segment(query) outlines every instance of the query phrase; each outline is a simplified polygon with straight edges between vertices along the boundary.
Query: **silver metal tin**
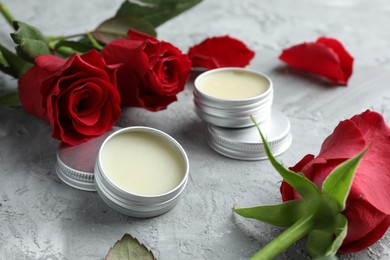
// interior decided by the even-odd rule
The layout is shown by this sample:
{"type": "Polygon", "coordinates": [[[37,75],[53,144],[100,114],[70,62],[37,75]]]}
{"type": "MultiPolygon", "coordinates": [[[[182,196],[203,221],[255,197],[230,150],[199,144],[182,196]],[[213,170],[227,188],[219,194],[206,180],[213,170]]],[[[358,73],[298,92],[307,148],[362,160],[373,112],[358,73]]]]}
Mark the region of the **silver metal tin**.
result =
{"type": "Polygon", "coordinates": [[[273,85],[271,80],[266,76],[258,72],[243,68],[221,68],[210,70],[198,76],[194,83],[194,89],[193,93],[194,97],[195,111],[198,116],[204,121],[210,124],[217,126],[233,128],[240,128],[252,125],[249,115],[251,115],[260,123],[265,121],[270,117],[273,100],[273,85]],[[244,72],[257,75],[265,79],[268,83],[268,89],[260,95],[246,99],[238,99],[234,100],[217,98],[206,94],[199,90],[197,87],[202,79],[213,73],[227,70],[244,72]]]}
{"type": "MultiPolygon", "coordinates": [[[[209,125],[208,124],[206,138],[207,136],[207,141],[212,149],[221,154],[231,158],[243,160],[259,160],[267,158],[260,136],[256,127],[254,126],[236,129],[230,128],[225,128],[209,125]]],[[[259,125],[266,138],[273,155],[279,155],[286,151],[290,147],[292,140],[290,129],[290,123],[288,119],[284,114],[277,110],[273,109],[270,118],[259,125]]]]}
{"type": "Polygon", "coordinates": [[[75,188],[88,191],[96,191],[94,180],[94,170],[96,158],[101,145],[108,135],[120,129],[119,127],[113,127],[112,129],[99,137],[93,138],[86,142],[75,146],[71,146],[61,142],[57,151],[57,157],[56,172],[59,178],[65,183],[75,188]]]}
{"type": "Polygon", "coordinates": [[[170,210],[175,206],[187,184],[189,172],[189,165],[188,158],[184,150],[177,141],[167,134],[159,130],[147,127],[142,127],[132,127],[124,128],[110,135],[104,142],[100,148],[95,167],[95,182],[99,196],[103,199],[104,202],[112,208],[124,214],[135,217],[152,217],[160,215],[170,210]],[[162,141],[169,143],[172,147],[178,151],[183,161],[185,168],[184,176],[180,183],[173,189],[165,193],[157,195],[140,195],[123,190],[110,180],[104,172],[101,162],[102,160],[102,151],[106,143],[114,136],[130,132],[142,132],[161,138],[162,141]]]}

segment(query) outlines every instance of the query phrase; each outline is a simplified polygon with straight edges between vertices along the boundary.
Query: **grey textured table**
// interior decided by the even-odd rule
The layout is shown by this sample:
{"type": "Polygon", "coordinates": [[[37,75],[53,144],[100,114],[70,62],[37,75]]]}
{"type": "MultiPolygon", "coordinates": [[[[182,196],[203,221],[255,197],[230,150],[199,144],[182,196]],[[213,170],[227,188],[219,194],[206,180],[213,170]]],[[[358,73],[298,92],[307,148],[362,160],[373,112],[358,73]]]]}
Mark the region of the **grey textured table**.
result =
{"type": "MultiPolygon", "coordinates": [[[[276,203],[280,201],[279,187],[281,179],[267,161],[247,162],[225,158],[210,149],[204,139],[205,126],[193,112],[192,85],[190,81],[175,103],[164,111],[153,113],[138,109],[126,109],[117,125],[122,126],[143,125],[157,128],[170,134],[180,142],[188,154],[191,166],[189,183],[179,204],[165,215],[149,219],[134,219],[120,214],[107,207],[96,193],[76,190],[61,182],[54,171],[57,142],[51,136],[49,124],[25,113],[22,108],[0,108],[0,259],[103,259],[112,245],[126,233],[130,233],[148,246],[158,259],[246,259],[278,234],[281,229],[235,216],[232,212],[233,205],[248,206],[276,203]]],[[[257,53],[250,67],[263,72],[272,78],[275,88],[274,106],[285,113],[291,120],[293,139],[292,147],[279,158],[287,165],[293,165],[307,153],[318,153],[322,140],[330,134],[339,121],[370,108],[383,114],[390,124],[390,2],[386,0],[332,0],[326,1],[292,0],[267,1],[263,0],[204,0],[201,4],[158,28],[159,38],[173,43],[184,51],[206,37],[229,34],[246,42],[257,53]],[[283,48],[305,41],[313,41],[322,35],[334,37],[340,40],[355,58],[354,73],[347,87],[333,87],[321,80],[287,68],[277,58],[283,48]]],[[[114,14],[122,0],[51,1],[47,0],[4,0],[16,18],[37,26],[48,35],[71,34],[86,31],[114,14]]],[[[371,248],[356,254],[345,255],[342,259],[390,259],[390,231],[371,248]]],[[[305,259],[302,241],[281,255],[279,259],[305,259]]],[[[8,25],[0,19],[0,39],[3,44],[10,46],[8,25]]],[[[0,87],[13,88],[18,82],[0,73],[0,87]]]]}

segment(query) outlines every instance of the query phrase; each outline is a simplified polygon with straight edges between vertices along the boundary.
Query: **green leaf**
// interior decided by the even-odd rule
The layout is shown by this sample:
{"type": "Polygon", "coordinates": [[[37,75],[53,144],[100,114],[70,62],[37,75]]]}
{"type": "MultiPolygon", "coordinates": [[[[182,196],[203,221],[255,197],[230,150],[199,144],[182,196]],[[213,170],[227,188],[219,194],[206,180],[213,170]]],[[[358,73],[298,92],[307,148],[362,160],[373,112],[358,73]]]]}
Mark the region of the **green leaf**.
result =
{"type": "Polygon", "coordinates": [[[141,260],[151,260],[156,259],[151,252],[135,238],[129,234],[125,234],[121,239],[115,243],[113,247],[109,251],[107,257],[106,255],[106,260],[130,260],[134,259],[141,260]]]}
{"type": "Polygon", "coordinates": [[[18,78],[26,72],[29,68],[33,66],[34,65],[30,63],[21,58],[0,44],[0,52],[4,61],[1,68],[4,72],[9,74],[16,78],[18,78]]]}
{"type": "Polygon", "coordinates": [[[18,92],[12,92],[4,95],[0,96],[0,106],[20,106],[21,104],[19,99],[18,92]]]}
{"type": "Polygon", "coordinates": [[[42,54],[50,54],[50,49],[45,37],[43,35],[38,29],[23,22],[19,21],[14,21],[15,33],[12,33],[11,36],[14,41],[17,45],[16,49],[19,56],[28,61],[34,62],[34,58],[42,54]]]}
{"type": "Polygon", "coordinates": [[[12,69],[9,65],[8,63],[3,56],[2,52],[0,50],[0,71],[1,71],[9,75],[14,76],[14,73],[12,69]]]}
{"type": "Polygon", "coordinates": [[[101,24],[93,31],[91,33],[95,39],[102,43],[106,44],[111,41],[120,38],[127,38],[127,32],[132,28],[150,35],[156,37],[156,32],[152,24],[151,24],[146,20],[133,16],[117,16],[112,18],[105,21],[101,24]]]}
{"type": "Polygon", "coordinates": [[[100,51],[102,50],[104,46],[99,43],[92,35],[91,33],[87,33],[86,36],[92,45],[96,50],[100,51]]]}
{"type": "Polygon", "coordinates": [[[324,256],[328,250],[328,249],[332,243],[333,239],[333,229],[331,228],[328,228],[324,229],[317,229],[313,230],[308,234],[307,247],[308,253],[311,257],[315,258],[316,257],[324,256]]]}
{"type": "Polygon", "coordinates": [[[66,48],[74,52],[80,53],[78,54],[84,53],[94,48],[93,47],[93,46],[79,42],[75,41],[61,40],[62,41],[58,41],[55,45],[54,48],[56,51],[63,48],[66,48]]]}
{"type": "Polygon", "coordinates": [[[310,214],[301,218],[277,237],[265,246],[252,257],[250,258],[253,260],[257,260],[272,259],[289,247],[291,245],[300,239],[311,231],[314,227],[314,216],[310,214]]]}
{"type": "Polygon", "coordinates": [[[332,256],[322,256],[314,258],[312,259],[315,260],[338,260],[338,257],[334,255],[330,255],[332,256]]]}
{"type": "Polygon", "coordinates": [[[133,16],[142,18],[148,21],[155,27],[157,27],[167,21],[185,11],[191,8],[201,2],[201,0],[139,0],[135,2],[126,1],[122,4],[117,13],[116,16],[133,16]]]}
{"type": "Polygon", "coordinates": [[[291,185],[303,198],[307,199],[311,199],[321,194],[321,193],[317,186],[308,179],[302,174],[298,174],[286,168],[276,160],[274,156],[273,156],[266,140],[262,133],[260,128],[253,117],[251,115],[251,119],[257,128],[259,132],[268,158],[273,166],[279,173],[283,177],[285,181],[291,185]]]}
{"type": "Polygon", "coordinates": [[[323,194],[327,194],[335,199],[340,207],[340,211],[345,209],[345,203],[351,188],[354,176],[359,163],[364,154],[367,150],[367,147],[357,155],[341,164],[332,171],[327,177],[323,183],[322,190],[323,194]]]}
{"type": "Polygon", "coordinates": [[[348,221],[346,217],[342,214],[338,214],[336,228],[334,232],[335,237],[332,243],[329,247],[325,255],[335,255],[342,244],[347,234],[348,228],[348,221]]]}
{"type": "Polygon", "coordinates": [[[233,209],[236,213],[244,217],[249,218],[256,219],[269,224],[276,225],[274,226],[288,227],[294,224],[298,220],[304,216],[305,212],[305,202],[302,200],[293,200],[280,204],[276,205],[260,206],[248,208],[243,208],[233,209]]]}
{"type": "Polygon", "coordinates": [[[5,6],[6,5],[0,2],[0,12],[4,18],[5,18],[8,23],[8,24],[12,26],[14,19],[12,15],[9,11],[7,7],[5,6]]]}

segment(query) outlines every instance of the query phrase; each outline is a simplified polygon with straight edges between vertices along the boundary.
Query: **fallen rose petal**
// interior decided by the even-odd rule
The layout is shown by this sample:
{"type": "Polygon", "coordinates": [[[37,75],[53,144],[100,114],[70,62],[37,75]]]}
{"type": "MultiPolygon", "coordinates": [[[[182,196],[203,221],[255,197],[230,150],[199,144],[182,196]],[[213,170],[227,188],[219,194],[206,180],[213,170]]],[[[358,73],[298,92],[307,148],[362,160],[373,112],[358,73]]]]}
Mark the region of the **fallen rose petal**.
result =
{"type": "Polygon", "coordinates": [[[316,42],[320,44],[323,44],[327,46],[333,50],[338,56],[340,61],[340,66],[343,72],[346,83],[352,74],[353,68],[353,58],[347,51],[341,43],[335,39],[331,38],[324,37],[320,37],[316,42]]]}
{"type": "Polygon", "coordinates": [[[347,85],[349,79],[352,74],[353,68],[353,57],[348,53],[340,42],[335,39],[323,37],[320,37],[316,42],[304,43],[293,46],[284,50],[278,58],[294,68],[304,70],[324,77],[336,84],[347,85]]]}
{"type": "Polygon", "coordinates": [[[202,42],[190,48],[188,54],[189,57],[192,62],[192,67],[201,67],[209,69],[224,67],[244,67],[249,64],[250,60],[254,57],[255,53],[247,47],[244,43],[237,39],[233,38],[229,36],[220,36],[216,37],[208,38],[202,42]]]}

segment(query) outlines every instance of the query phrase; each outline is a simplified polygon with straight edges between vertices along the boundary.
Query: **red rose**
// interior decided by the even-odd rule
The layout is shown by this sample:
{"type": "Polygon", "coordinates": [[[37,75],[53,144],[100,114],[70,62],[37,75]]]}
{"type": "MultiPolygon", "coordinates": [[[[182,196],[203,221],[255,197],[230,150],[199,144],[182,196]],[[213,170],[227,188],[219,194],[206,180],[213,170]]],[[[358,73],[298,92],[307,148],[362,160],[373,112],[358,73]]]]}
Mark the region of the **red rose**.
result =
{"type": "Polygon", "coordinates": [[[247,47],[244,43],[237,39],[233,38],[229,36],[222,36],[218,37],[208,38],[202,42],[190,48],[188,53],[189,57],[192,62],[192,67],[201,67],[209,69],[219,68],[224,67],[244,67],[249,64],[250,60],[254,57],[255,53],[247,47]]]}
{"type": "Polygon", "coordinates": [[[122,104],[126,106],[142,107],[152,111],[157,111],[165,108],[171,103],[177,100],[176,95],[183,90],[186,82],[189,76],[189,72],[191,68],[191,63],[187,56],[182,54],[180,50],[168,42],[160,41],[150,36],[131,30],[129,32],[129,39],[120,39],[112,41],[103,48],[102,54],[108,64],[122,63],[123,65],[118,70],[118,86],[121,96],[122,104]]]}
{"type": "Polygon", "coordinates": [[[116,87],[116,82],[115,73],[118,66],[107,66],[98,52],[93,50],[82,55],[75,54],[71,56],[66,60],[52,55],[44,55],[38,56],[35,60],[36,65],[27,71],[19,80],[19,94],[21,102],[26,112],[30,113],[50,122],[52,129],[52,133],[53,137],[71,145],[75,145],[102,134],[111,128],[119,118],[121,114],[119,93],[116,87]]]}
{"type": "MultiPolygon", "coordinates": [[[[364,147],[369,146],[368,150],[361,161],[355,175],[351,190],[347,200],[345,211],[342,213],[348,218],[348,232],[339,251],[343,253],[355,252],[363,249],[371,245],[381,238],[388,228],[390,224],[390,143],[390,129],[386,124],[382,116],[378,113],[367,110],[367,111],[348,120],[343,121],[337,126],[332,134],[326,138],[322,145],[320,153],[317,157],[309,154],[304,157],[298,164],[290,169],[296,172],[301,172],[320,188],[324,180],[336,166],[360,152],[364,147]]],[[[281,186],[281,192],[283,201],[298,199],[301,197],[292,189],[292,187],[284,181],[281,186]]]]}
{"type": "Polygon", "coordinates": [[[296,45],[284,50],[278,58],[293,67],[311,72],[327,78],[335,84],[346,85],[352,73],[353,67],[353,57],[348,53],[340,42],[332,38],[320,37],[316,42],[304,43],[296,45]]]}

